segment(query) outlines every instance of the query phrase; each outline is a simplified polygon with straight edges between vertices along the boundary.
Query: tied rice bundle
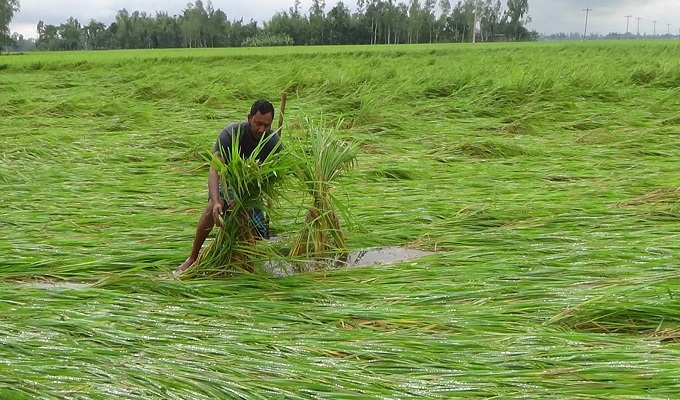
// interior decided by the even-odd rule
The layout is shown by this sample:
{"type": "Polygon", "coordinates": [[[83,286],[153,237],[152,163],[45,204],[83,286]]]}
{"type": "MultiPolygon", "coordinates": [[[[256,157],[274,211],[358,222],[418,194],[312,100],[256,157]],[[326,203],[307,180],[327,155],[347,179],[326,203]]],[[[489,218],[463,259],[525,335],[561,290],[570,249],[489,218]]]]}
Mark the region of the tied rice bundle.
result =
{"type": "Polygon", "coordinates": [[[337,202],[332,193],[333,185],[342,171],[352,168],[356,163],[357,145],[337,139],[335,135],[335,130],[322,127],[310,127],[308,133],[308,141],[306,146],[301,144],[295,153],[298,159],[294,167],[294,173],[305,185],[312,201],[307,211],[303,227],[293,240],[289,256],[296,257],[305,255],[318,260],[332,257],[345,251],[345,240],[336,211],[337,202]]]}

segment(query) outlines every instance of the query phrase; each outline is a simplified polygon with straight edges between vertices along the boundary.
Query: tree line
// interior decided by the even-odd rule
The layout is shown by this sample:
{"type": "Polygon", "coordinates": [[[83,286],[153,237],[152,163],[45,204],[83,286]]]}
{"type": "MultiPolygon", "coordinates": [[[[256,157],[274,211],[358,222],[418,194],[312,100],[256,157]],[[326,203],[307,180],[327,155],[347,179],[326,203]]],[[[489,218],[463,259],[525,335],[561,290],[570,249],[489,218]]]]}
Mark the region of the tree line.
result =
{"type": "Polygon", "coordinates": [[[34,46],[39,50],[73,50],[219,47],[301,45],[368,44],[385,44],[490,41],[519,41],[536,40],[539,34],[526,30],[525,25],[530,21],[528,0],[507,0],[505,6],[498,0],[462,0],[452,5],[450,0],[410,0],[406,3],[393,0],[357,0],[356,11],[352,12],[341,0],[327,10],[325,0],[313,0],[311,7],[304,13],[298,0],[287,10],[278,12],[261,27],[253,20],[245,22],[243,18],[230,20],[224,11],[214,8],[211,1],[194,0],[178,15],[170,15],[166,12],[157,12],[153,15],[137,11],[129,12],[125,9],[118,11],[113,22],[108,25],[93,19],[84,25],[72,17],[60,25],[51,25],[40,21],[37,26],[38,38],[34,42],[26,41],[20,36],[13,37],[15,45],[34,46]]]}

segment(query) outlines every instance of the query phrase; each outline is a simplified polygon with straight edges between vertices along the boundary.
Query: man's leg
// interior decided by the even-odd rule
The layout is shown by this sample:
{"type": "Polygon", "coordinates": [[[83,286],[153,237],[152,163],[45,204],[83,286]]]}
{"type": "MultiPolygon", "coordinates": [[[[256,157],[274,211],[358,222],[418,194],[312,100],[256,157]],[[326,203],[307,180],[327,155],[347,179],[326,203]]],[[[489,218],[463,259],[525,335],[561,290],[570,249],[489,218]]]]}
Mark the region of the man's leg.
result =
{"type": "Polygon", "coordinates": [[[197,260],[202,246],[214,226],[215,222],[212,213],[212,201],[208,200],[208,204],[199,221],[196,231],[190,255],[175,271],[175,274],[180,274],[192,265],[197,260]]]}
{"type": "Polygon", "coordinates": [[[258,238],[269,239],[269,231],[267,225],[266,216],[263,210],[255,208],[248,210],[252,227],[254,228],[257,234],[258,238]]]}

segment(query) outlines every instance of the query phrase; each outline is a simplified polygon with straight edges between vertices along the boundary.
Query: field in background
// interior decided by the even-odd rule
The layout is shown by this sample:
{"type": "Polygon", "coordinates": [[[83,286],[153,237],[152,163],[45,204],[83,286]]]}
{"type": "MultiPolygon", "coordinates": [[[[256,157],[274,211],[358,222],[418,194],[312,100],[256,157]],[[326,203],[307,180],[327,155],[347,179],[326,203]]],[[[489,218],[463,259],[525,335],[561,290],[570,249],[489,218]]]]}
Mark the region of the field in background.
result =
{"type": "MultiPolygon", "coordinates": [[[[680,392],[680,302],[679,244],[680,200],[680,42],[632,42],[348,47],[92,52],[9,55],[0,58],[0,398],[204,398],[410,398],[435,397],[667,398],[680,392]],[[297,135],[309,117],[313,124],[343,122],[341,136],[362,142],[357,169],[344,177],[338,190],[354,216],[348,236],[351,249],[403,245],[437,252],[428,258],[391,266],[341,269],[284,278],[244,276],[218,281],[183,282],[163,277],[186,258],[206,195],[207,168],[201,158],[226,123],[244,118],[253,99],[267,96],[277,105],[281,91],[289,92],[284,135],[297,135]],[[48,289],[18,285],[14,281],[44,280],[93,281],[116,276],[97,289],[48,289]]],[[[296,230],[299,209],[285,202],[273,216],[272,225],[283,234],[296,230]]]]}

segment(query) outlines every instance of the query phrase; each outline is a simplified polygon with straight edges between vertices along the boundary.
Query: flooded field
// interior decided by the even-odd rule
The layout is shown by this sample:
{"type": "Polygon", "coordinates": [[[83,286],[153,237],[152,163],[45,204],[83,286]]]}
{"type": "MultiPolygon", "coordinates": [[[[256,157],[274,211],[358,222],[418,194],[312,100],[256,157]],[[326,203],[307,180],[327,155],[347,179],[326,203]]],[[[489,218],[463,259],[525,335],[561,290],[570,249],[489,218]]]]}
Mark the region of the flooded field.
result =
{"type": "MultiPolygon", "coordinates": [[[[472,45],[351,46],[34,53],[0,58],[0,399],[400,399],[442,398],[669,399],[680,393],[680,275],[676,264],[680,257],[680,145],[680,40],[559,43],[479,43],[472,45]],[[284,90],[288,96],[282,141],[290,143],[311,127],[337,129],[337,137],[357,144],[356,165],[328,186],[336,198],[347,251],[346,259],[297,273],[291,262],[312,263],[304,256],[288,257],[289,243],[272,243],[279,254],[269,271],[178,279],[171,274],[188,256],[198,220],[206,205],[207,153],[223,127],[245,117],[254,99],[265,96],[278,104],[284,90]]],[[[285,238],[292,238],[306,220],[310,191],[291,183],[271,213],[271,227],[285,238]]]]}

